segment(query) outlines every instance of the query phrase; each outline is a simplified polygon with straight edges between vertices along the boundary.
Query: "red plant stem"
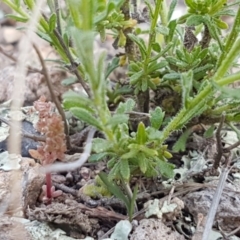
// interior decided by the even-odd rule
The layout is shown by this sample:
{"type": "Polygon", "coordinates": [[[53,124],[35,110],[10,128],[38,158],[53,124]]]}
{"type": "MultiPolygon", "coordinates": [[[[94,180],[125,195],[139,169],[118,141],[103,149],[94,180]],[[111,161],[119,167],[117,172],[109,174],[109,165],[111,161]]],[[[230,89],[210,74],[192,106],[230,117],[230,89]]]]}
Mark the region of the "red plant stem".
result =
{"type": "Polygon", "coordinates": [[[52,186],[51,173],[46,173],[46,195],[48,200],[48,204],[52,203],[51,202],[52,196],[52,192],[51,190],[52,186]]]}

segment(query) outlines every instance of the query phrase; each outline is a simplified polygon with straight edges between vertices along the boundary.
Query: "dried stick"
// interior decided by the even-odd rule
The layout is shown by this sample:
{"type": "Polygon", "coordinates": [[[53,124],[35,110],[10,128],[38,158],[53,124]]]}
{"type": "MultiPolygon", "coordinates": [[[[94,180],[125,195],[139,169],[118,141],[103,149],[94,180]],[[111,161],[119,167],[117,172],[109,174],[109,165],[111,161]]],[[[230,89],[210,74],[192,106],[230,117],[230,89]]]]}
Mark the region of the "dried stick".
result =
{"type": "MultiPolygon", "coordinates": [[[[56,28],[55,30],[54,28],[53,32],[57,38],[65,53],[70,62],[71,66],[71,69],[70,69],[76,76],[78,80],[86,92],[89,97],[91,97],[91,93],[88,86],[87,85],[81,77],[78,71],[77,66],[70,52],[68,47],[65,43],[61,35],[56,28]]],[[[47,22],[49,21],[49,20],[46,15],[42,13],[42,15],[47,22]]]]}
{"type": "Polygon", "coordinates": [[[55,95],[54,92],[53,85],[50,79],[49,73],[48,72],[43,58],[39,50],[34,43],[33,46],[37,54],[42,66],[42,72],[45,78],[48,88],[49,89],[52,100],[55,104],[58,110],[58,111],[62,118],[64,122],[64,132],[65,130],[67,148],[70,149],[71,149],[71,145],[69,135],[69,133],[67,121],[65,115],[65,114],[59,101],[55,95]]]}
{"type": "Polygon", "coordinates": [[[7,53],[3,50],[1,46],[0,47],[0,53],[1,53],[10,59],[14,62],[17,62],[17,59],[11,55],[7,53]]]}
{"type": "Polygon", "coordinates": [[[59,10],[59,5],[58,0],[54,0],[55,9],[56,13],[57,23],[57,30],[60,34],[61,36],[61,27],[60,16],[59,12],[60,8],[59,10]]]}
{"type": "Polygon", "coordinates": [[[76,76],[78,80],[88,95],[90,97],[91,97],[91,93],[86,83],[82,79],[76,66],[76,64],[68,48],[62,38],[62,37],[59,32],[55,29],[53,31],[54,33],[58,39],[68,58],[71,64],[71,70],[76,76]]]}
{"type": "Polygon", "coordinates": [[[61,190],[66,193],[69,193],[75,196],[77,196],[78,191],[71,188],[63,184],[53,183],[53,184],[57,189],[61,190]]]}
{"type": "Polygon", "coordinates": [[[225,114],[223,114],[221,118],[220,123],[218,127],[216,132],[217,148],[217,153],[215,157],[214,158],[213,171],[216,171],[218,168],[220,164],[221,159],[223,154],[223,149],[221,139],[221,132],[225,118],[225,114]]]}
{"type": "Polygon", "coordinates": [[[228,153],[229,152],[233,149],[239,146],[240,145],[240,141],[237,141],[237,142],[228,147],[227,147],[223,149],[224,153],[228,153]]]}
{"type": "Polygon", "coordinates": [[[223,235],[224,239],[227,239],[231,236],[239,232],[240,230],[240,226],[238,227],[229,233],[226,233],[224,232],[220,229],[221,234],[223,235]]]}
{"type": "MultiPolygon", "coordinates": [[[[23,132],[21,133],[22,137],[24,137],[29,138],[35,141],[39,141],[43,142],[46,141],[46,137],[42,136],[33,135],[28,133],[28,132],[23,129],[22,130],[23,132]]],[[[5,119],[0,116],[0,122],[2,122],[8,125],[10,126],[8,127],[11,127],[11,123],[5,119]]]]}
{"type": "MultiPolygon", "coordinates": [[[[11,55],[7,53],[3,50],[1,46],[0,47],[0,53],[1,53],[7,57],[11,60],[16,63],[17,61],[17,59],[11,55]]],[[[30,66],[27,66],[28,72],[34,72],[41,73],[41,71],[37,69],[30,66]]]]}

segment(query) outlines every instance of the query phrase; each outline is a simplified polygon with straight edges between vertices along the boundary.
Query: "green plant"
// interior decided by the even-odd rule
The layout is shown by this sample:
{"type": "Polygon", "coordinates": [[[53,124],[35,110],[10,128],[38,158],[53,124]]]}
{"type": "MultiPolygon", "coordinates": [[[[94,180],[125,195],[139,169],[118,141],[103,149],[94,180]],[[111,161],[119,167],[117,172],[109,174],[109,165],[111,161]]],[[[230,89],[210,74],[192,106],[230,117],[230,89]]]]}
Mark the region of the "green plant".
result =
{"type": "Polygon", "coordinates": [[[134,189],[134,190],[133,194],[129,193],[125,194],[121,189],[120,187],[119,187],[114,183],[110,181],[109,180],[107,174],[106,174],[102,172],[99,175],[100,178],[110,192],[116,197],[121,200],[122,200],[125,205],[126,206],[130,222],[131,220],[132,222],[132,217],[134,212],[134,208],[135,202],[137,195],[137,185],[134,189]]]}
{"type": "MultiPolygon", "coordinates": [[[[155,4],[145,1],[149,14],[150,22],[149,31],[143,32],[137,25],[138,18],[133,19],[130,13],[131,5],[130,0],[66,0],[66,9],[59,12],[54,4],[58,1],[47,1],[51,13],[49,17],[44,15],[40,18],[37,34],[48,41],[58,52],[62,59],[64,68],[72,70],[89,96],[69,92],[65,94],[63,104],[74,116],[96,128],[104,134],[104,138],[95,138],[93,142],[93,154],[88,161],[107,160],[107,165],[110,171],[108,179],[121,179],[123,184],[129,184],[132,176],[141,175],[152,177],[160,174],[167,178],[173,177],[173,165],[167,161],[171,156],[168,147],[164,143],[173,132],[191,126],[195,123],[213,124],[219,122],[223,110],[226,114],[226,122],[230,124],[240,121],[239,108],[239,96],[226,86],[240,80],[240,72],[232,74],[230,70],[234,66],[238,66],[236,60],[240,52],[240,40],[239,36],[240,18],[240,7],[236,13],[229,7],[240,2],[229,4],[224,0],[185,0],[189,11],[178,19],[170,20],[178,0],[172,0],[168,7],[165,0],[155,0],[155,4]],[[125,49],[125,55],[118,59],[114,58],[107,68],[104,64],[105,56],[104,52],[96,61],[94,57],[94,39],[97,34],[101,35],[101,40],[105,41],[106,29],[114,36],[116,45],[125,49]],[[124,87],[119,83],[112,91],[109,86],[108,76],[115,69],[125,62],[128,66],[128,78],[124,87]],[[222,16],[234,16],[235,21],[229,33],[225,38],[222,34],[222,30],[228,28],[227,23],[222,20],[222,16]],[[149,110],[150,91],[155,92],[155,106],[149,110]],[[126,99],[125,93],[132,91],[134,96],[126,99]],[[115,104],[115,110],[111,112],[109,106],[110,102],[115,104]],[[147,43],[142,37],[145,32],[149,38],[147,43]],[[196,39],[202,33],[201,40],[196,39]],[[158,20],[160,15],[161,24],[158,20]]],[[[33,0],[23,1],[29,10],[27,14],[23,9],[19,1],[2,0],[19,14],[8,16],[17,20],[26,22],[31,16],[31,12],[35,4],[33,0]]]]}

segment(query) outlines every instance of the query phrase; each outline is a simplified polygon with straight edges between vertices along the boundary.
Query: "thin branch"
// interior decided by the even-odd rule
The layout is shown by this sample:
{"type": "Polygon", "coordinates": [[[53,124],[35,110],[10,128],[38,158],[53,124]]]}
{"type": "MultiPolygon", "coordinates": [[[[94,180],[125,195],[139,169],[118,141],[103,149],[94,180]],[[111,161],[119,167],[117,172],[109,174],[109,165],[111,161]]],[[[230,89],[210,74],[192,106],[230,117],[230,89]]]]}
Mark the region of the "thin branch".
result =
{"type": "MultiPolygon", "coordinates": [[[[86,83],[82,79],[77,68],[77,65],[72,56],[67,45],[65,43],[61,35],[58,31],[59,30],[54,29],[53,32],[57,38],[66,55],[70,62],[71,66],[71,70],[76,76],[78,80],[89,97],[91,97],[91,93],[89,88],[86,83]]],[[[49,21],[49,20],[46,15],[42,13],[42,15],[47,22],[49,21]]]]}
{"type": "Polygon", "coordinates": [[[221,139],[221,132],[225,118],[225,114],[223,114],[221,118],[220,123],[218,127],[216,132],[217,148],[217,153],[215,157],[214,158],[213,171],[216,171],[218,168],[220,164],[221,159],[223,154],[223,149],[221,139]]]}
{"type": "Polygon", "coordinates": [[[43,58],[39,50],[34,43],[33,46],[37,54],[42,66],[42,72],[45,78],[47,85],[49,89],[52,100],[55,104],[58,110],[58,111],[61,116],[64,123],[64,129],[66,137],[67,148],[70,149],[71,149],[71,145],[70,141],[69,134],[68,126],[64,111],[63,110],[61,105],[57,97],[55,96],[52,81],[51,83],[50,77],[48,72],[43,58]]]}
{"type": "MultiPolygon", "coordinates": [[[[17,61],[17,59],[13,56],[5,52],[1,46],[0,47],[0,53],[1,53],[7,57],[11,60],[16,63],[17,61]]],[[[36,72],[41,73],[41,71],[37,69],[30,66],[27,66],[28,73],[29,72],[36,72]]]]}
{"type": "Polygon", "coordinates": [[[56,14],[57,22],[57,30],[60,34],[60,36],[62,31],[61,30],[60,13],[60,12],[58,0],[54,0],[56,14]]]}
{"type": "Polygon", "coordinates": [[[224,233],[226,232],[221,231],[221,233],[225,239],[227,239],[231,236],[234,235],[240,231],[240,226],[238,227],[234,230],[229,233],[224,233]]]}
{"type": "Polygon", "coordinates": [[[78,191],[71,188],[63,184],[59,184],[54,182],[53,184],[58,190],[62,190],[63,192],[73,194],[71,195],[77,196],[78,191]]]}
{"type": "Polygon", "coordinates": [[[17,62],[17,59],[11,55],[5,52],[1,46],[0,47],[0,53],[1,53],[13,61],[13,62],[17,62]]]}
{"type": "MultiPolygon", "coordinates": [[[[39,141],[44,142],[46,141],[46,137],[42,136],[39,136],[30,134],[22,128],[22,134],[21,132],[22,137],[30,138],[31,139],[35,141],[39,141]]],[[[0,115],[0,122],[2,122],[6,124],[10,127],[12,126],[12,123],[8,121],[4,118],[3,119],[0,115]]]]}
{"type": "Polygon", "coordinates": [[[59,32],[55,29],[53,31],[54,33],[58,39],[66,54],[71,64],[72,69],[71,69],[72,71],[76,76],[78,80],[90,98],[91,94],[91,93],[86,83],[82,79],[76,66],[76,64],[68,48],[62,38],[62,37],[59,32]]]}
{"type": "Polygon", "coordinates": [[[229,152],[233,149],[239,146],[240,144],[240,140],[235,143],[231,145],[230,146],[223,149],[224,153],[228,153],[229,152]]]}

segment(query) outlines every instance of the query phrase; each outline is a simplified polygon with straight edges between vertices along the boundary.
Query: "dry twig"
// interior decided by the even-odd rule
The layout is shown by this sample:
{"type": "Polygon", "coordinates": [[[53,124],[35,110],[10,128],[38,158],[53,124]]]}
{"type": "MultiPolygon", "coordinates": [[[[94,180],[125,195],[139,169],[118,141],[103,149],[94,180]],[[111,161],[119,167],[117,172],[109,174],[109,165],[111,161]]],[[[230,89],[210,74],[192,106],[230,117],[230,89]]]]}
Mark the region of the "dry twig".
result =
{"type": "Polygon", "coordinates": [[[221,159],[223,155],[223,149],[221,139],[221,132],[224,122],[225,118],[225,114],[223,114],[221,118],[220,123],[217,129],[216,135],[217,145],[217,153],[215,157],[214,158],[214,162],[212,170],[215,172],[216,172],[220,164],[221,159]]]}

